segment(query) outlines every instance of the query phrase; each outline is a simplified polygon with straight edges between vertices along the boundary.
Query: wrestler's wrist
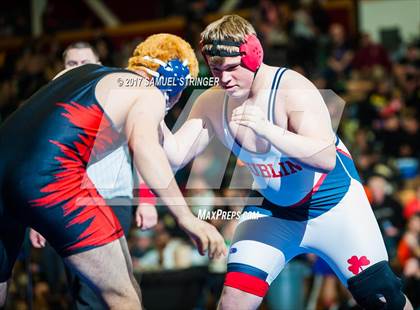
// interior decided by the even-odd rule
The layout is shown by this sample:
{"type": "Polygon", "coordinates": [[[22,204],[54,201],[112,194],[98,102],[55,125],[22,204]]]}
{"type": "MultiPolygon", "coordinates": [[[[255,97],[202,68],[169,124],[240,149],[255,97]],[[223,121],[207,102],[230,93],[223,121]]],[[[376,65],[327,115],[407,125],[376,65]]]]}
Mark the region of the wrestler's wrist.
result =
{"type": "Polygon", "coordinates": [[[178,205],[171,208],[171,211],[175,219],[178,223],[181,221],[189,220],[191,217],[195,217],[189,208],[188,205],[184,204],[186,205],[178,205]]]}
{"type": "Polygon", "coordinates": [[[176,220],[179,226],[184,227],[188,227],[188,224],[196,219],[193,213],[191,212],[187,212],[189,213],[186,213],[181,216],[176,217],[176,220]]]}
{"type": "Polygon", "coordinates": [[[272,124],[267,120],[261,124],[259,133],[258,134],[263,138],[268,139],[270,130],[271,130],[271,126],[272,124]]]}

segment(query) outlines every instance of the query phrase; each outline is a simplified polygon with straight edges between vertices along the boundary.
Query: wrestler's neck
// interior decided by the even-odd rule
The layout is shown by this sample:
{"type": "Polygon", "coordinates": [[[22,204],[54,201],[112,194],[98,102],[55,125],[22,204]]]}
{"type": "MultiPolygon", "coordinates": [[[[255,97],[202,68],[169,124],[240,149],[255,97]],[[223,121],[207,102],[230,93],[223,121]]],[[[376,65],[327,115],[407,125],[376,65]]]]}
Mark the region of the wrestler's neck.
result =
{"type": "Polygon", "coordinates": [[[147,79],[147,80],[151,80],[151,76],[144,70],[140,69],[129,69],[132,71],[147,79]]]}
{"type": "Polygon", "coordinates": [[[254,80],[252,84],[251,89],[249,93],[248,99],[251,99],[257,96],[260,91],[265,87],[267,78],[269,78],[269,71],[270,66],[266,65],[263,62],[260,67],[257,71],[255,75],[254,80]]]}
{"type": "Polygon", "coordinates": [[[268,66],[269,65],[262,64],[258,70],[255,75],[252,83],[251,88],[248,92],[246,92],[241,96],[230,96],[230,101],[237,105],[240,105],[246,102],[248,104],[252,104],[258,96],[262,89],[266,89],[271,82],[272,78],[272,73],[271,75],[272,67],[268,66]]]}

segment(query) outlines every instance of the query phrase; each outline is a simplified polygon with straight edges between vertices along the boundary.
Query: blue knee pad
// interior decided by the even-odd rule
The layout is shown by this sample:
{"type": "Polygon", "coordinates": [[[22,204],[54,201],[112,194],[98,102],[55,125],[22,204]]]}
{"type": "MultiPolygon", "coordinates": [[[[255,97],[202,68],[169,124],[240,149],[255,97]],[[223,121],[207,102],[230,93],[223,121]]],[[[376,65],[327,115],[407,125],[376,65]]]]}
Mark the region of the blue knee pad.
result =
{"type": "Polygon", "coordinates": [[[377,309],[400,310],[404,308],[406,301],[405,297],[401,290],[402,285],[400,280],[392,271],[387,261],[381,261],[369,267],[356,276],[355,276],[347,280],[348,288],[359,305],[366,309],[377,309]],[[385,298],[386,302],[380,300],[380,297],[385,298]]]}

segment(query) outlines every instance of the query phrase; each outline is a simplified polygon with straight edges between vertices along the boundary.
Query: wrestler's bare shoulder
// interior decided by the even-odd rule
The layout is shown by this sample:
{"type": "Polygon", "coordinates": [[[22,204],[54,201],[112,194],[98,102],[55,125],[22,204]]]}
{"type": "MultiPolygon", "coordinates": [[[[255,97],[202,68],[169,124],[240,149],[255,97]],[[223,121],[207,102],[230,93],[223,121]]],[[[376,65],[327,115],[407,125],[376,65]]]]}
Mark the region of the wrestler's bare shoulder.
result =
{"type": "Polygon", "coordinates": [[[95,95],[98,102],[108,114],[115,123],[122,125],[126,118],[128,113],[135,103],[141,100],[147,101],[152,106],[153,104],[158,105],[163,107],[164,103],[164,99],[162,93],[157,88],[153,86],[143,77],[133,72],[116,72],[105,75],[97,84],[95,90],[95,95]]]}
{"type": "Polygon", "coordinates": [[[213,119],[218,116],[221,112],[223,108],[223,102],[225,94],[225,90],[224,90],[219,86],[213,86],[202,93],[197,99],[193,107],[195,115],[205,117],[211,119],[213,119]]]}
{"type": "Polygon", "coordinates": [[[284,74],[280,88],[283,89],[313,89],[314,86],[313,86],[312,82],[303,75],[295,70],[289,69],[284,72],[284,74]]]}

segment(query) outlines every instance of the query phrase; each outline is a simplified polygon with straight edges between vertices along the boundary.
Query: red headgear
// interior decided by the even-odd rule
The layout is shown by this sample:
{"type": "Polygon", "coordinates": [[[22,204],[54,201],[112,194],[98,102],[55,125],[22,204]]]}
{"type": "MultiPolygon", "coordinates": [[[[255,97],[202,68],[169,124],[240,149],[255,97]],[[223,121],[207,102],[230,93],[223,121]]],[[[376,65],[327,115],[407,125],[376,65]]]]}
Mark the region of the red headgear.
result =
{"type": "Polygon", "coordinates": [[[263,50],[260,42],[256,36],[252,34],[245,36],[245,40],[243,43],[235,42],[227,40],[218,40],[200,41],[200,48],[204,58],[208,65],[207,56],[233,57],[241,56],[241,62],[243,66],[247,68],[253,72],[256,72],[262,63],[263,57],[263,50]],[[218,45],[230,46],[234,46],[239,47],[239,52],[230,52],[222,50],[217,49],[218,45]],[[203,46],[208,44],[212,44],[212,48],[209,50],[203,50],[203,46]]]}

